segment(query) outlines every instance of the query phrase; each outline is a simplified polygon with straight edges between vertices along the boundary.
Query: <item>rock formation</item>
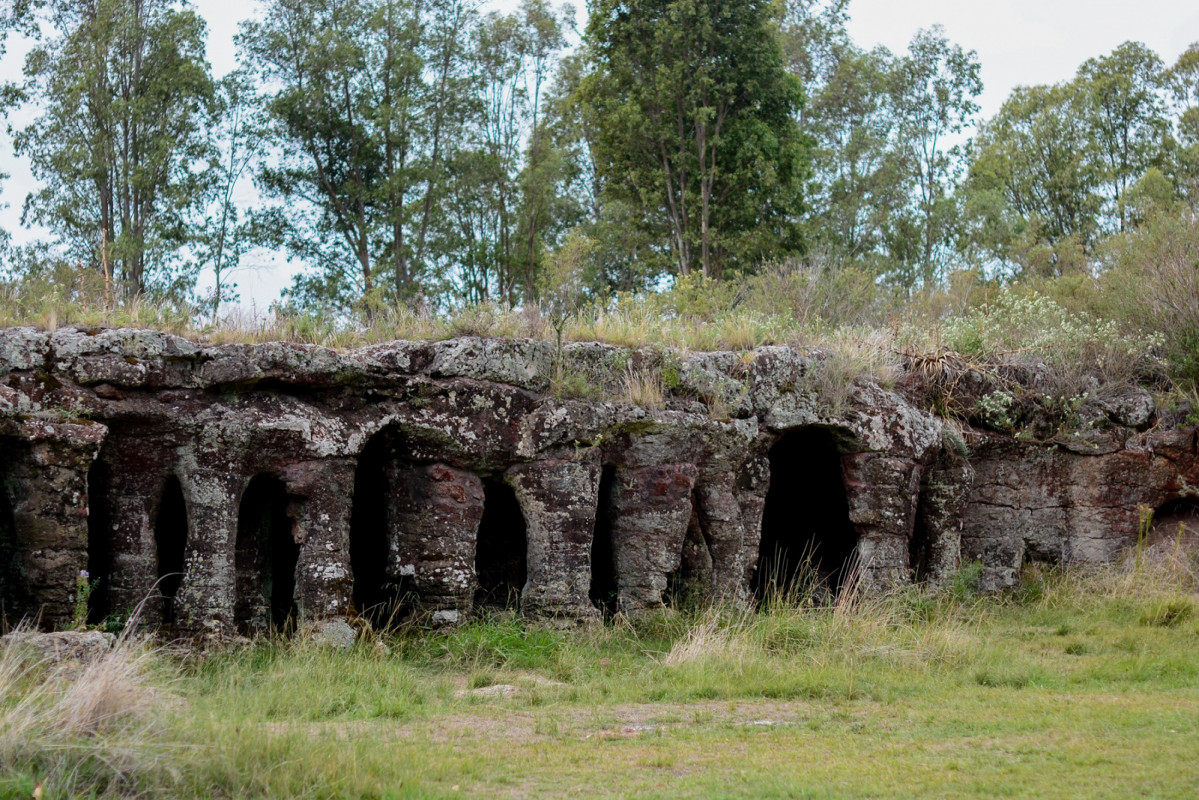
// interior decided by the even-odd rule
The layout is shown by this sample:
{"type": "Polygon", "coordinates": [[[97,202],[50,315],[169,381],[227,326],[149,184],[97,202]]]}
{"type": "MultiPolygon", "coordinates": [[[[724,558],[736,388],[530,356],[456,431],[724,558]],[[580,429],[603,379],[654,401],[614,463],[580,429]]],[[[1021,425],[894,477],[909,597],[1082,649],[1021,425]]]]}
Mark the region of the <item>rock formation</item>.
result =
{"type": "Polygon", "coordinates": [[[142,621],[168,626],[176,635],[220,637],[354,615],[424,613],[432,624],[454,623],[481,607],[514,604],[527,616],[574,624],[599,618],[602,610],[644,614],[683,595],[745,602],[772,586],[832,593],[850,579],[868,591],[950,578],[965,559],[982,561],[984,588],[1012,586],[1027,558],[1072,563],[1109,562],[1135,540],[1143,509],[1188,503],[1199,483],[1199,432],[1158,423],[1152,408],[1129,422],[1121,404],[1084,434],[1031,442],[980,429],[958,429],[924,409],[915,373],[892,392],[868,382],[838,388],[845,402],[825,402],[820,353],[768,346],[743,354],[633,350],[591,343],[568,345],[558,354],[549,342],[466,338],[435,342],[393,342],[346,352],[299,344],[203,345],[160,332],[133,330],[39,332],[15,327],[0,332],[0,603],[7,623],[35,615],[47,629],[71,622],[79,571],[90,571],[92,621],[139,609],[142,621]],[[625,383],[633,374],[661,382],[665,400],[651,408],[631,403],[625,383]],[[589,397],[562,397],[562,385],[593,387],[589,397]]]}

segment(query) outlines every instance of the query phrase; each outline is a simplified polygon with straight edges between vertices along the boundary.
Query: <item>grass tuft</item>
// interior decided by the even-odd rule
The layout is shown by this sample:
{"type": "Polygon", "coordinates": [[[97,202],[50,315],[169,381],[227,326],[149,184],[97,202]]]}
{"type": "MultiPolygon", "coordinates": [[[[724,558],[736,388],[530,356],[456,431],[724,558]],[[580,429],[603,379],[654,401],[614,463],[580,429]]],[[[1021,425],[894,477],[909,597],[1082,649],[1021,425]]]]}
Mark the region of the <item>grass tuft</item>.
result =
{"type": "Polygon", "coordinates": [[[182,657],[125,640],[93,665],[56,668],[15,647],[0,651],[0,796],[28,796],[39,782],[48,797],[116,795],[174,796],[403,797],[557,795],[584,785],[608,796],[710,796],[729,792],[769,796],[781,785],[818,794],[820,786],[837,785],[842,796],[992,796],[997,792],[1065,798],[1096,781],[1123,795],[1152,784],[1165,796],[1187,795],[1186,775],[1175,768],[1199,739],[1199,635],[1194,557],[1183,552],[1173,560],[1131,556],[1127,563],[1087,571],[1028,568],[1025,583],[1039,588],[979,596],[972,564],[940,594],[919,586],[878,597],[843,590],[835,602],[809,582],[797,582],[755,611],[733,604],[681,610],[574,631],[556,630],[503,613],[437,631],[410,625],[371,634],[345,652],[320,647],[305,639],[259,641],[240,649],[182,657]],[[963,766],[960,772],[913,760],[912,751],[935,751],[963,766]],[[793,752],[816,754],[797,766],[793,752]]]}

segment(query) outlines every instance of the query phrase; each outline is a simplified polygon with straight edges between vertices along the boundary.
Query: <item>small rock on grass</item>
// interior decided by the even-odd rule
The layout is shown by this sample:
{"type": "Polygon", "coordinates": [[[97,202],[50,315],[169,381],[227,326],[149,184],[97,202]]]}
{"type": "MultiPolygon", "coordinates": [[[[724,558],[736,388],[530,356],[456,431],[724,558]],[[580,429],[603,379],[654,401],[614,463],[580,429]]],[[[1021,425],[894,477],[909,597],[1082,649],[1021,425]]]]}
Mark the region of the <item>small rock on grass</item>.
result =
{"type": "Polygon", "coordinates": [[[46,633],[30,631],[16,631],[0,637],[0,641],[5,647],[14,646],[27,647],[37,652],[44,662],[55,664],[70,661],[86,663],[96,660],[113,649],[116,639],[114,634],[95,631],[65,631],[46,633]]]}

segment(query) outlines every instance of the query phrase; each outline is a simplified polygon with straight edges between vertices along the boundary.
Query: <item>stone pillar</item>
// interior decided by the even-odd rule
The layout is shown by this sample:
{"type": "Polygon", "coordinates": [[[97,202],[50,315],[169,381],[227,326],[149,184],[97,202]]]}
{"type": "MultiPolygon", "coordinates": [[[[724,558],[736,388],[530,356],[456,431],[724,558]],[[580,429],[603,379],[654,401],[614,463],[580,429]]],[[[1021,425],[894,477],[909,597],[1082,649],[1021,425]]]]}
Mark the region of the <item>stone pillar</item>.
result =
{"type": "Polygon", "coordinates": [[[705,538],[695,501],[692,499],[689,519],[681,552],[679,567],[674,577],[676,598],[684,603],[704,602],[712,598],[714,584],[712,556],[705,538]]]}
{"type": "Polygon", "coordinates": [[[393,462],[388,469],[389,496],[387,500],[388,532],[388,573],[394,580],[411,576],[419,595],[422,608],[430,613],[433,624],[453,624],[471,609],[476,584],[475,557],[478,532],[484,509],[484,492],[482,480],[474,473],[440,464],[414,466],[393,462]]]}
{"type": "Polygon", "coordinates": [[[105,450],[102,464],[107,476],[106,496],[96,498],[96,504],[104,503],[109,530],[107,536],[111,559],[108,570],[107,605],[110,613],[122,615],[141,607],[141,622],[158,623],[158,605],[146,599],[156,592],[157,565],[154,523],[169,470],[170,457],[141,438],[122,438],[111,439],[105,450]]]}
{"type": "Polygon", "coordinates": [[[188,511],[188,535],[183,578],[176,597],[176,629],[181,632],[218,638],[229,636],[235,632],[234,607],[236,594],[235,553],[240,498],[248,482],[242,475],[225,470],[193,468],[182,471],[179,476],[188,511]]]}
{"type": "Polygon", "coordinates": [[[747,599],[751,593],[750,586],[758,565],[766,496],[770,486],[770,466],[768,457],[760,456],[753,458],[746,463],[734,487],[741,513],[743,531],[742,560],[743,573],[741,590],[747,599]]]}
{"type": "Polygon", "coordinates": [[[678,570],[692,512],[691,496],[696,477],[696,467],[690,464],[670,464],[631,468],[617,468],[609,501],[613,561],[618,593],[618,608],[630,615],[663,607],[662,597],[668,586],[668,574],[678,570]]]}
{"type": "Polygon", "coordinates": [[[527,528],[528,554],[528,579],[521,596],[522,611],[529,617],[581,622],[598,620],[600,616],[589,600],[591,572],[590,553],[594,533],[601,468],[594,460],[555,459],[530,463],[511,468],[504,477],[512,487],[521,506],[527,528]]]}
{"type": "Polygon", "coordinates": [[[742,506],[736,490],[734,476],[726,473],[702,476],[695,489],[699,518],[712,558],[714,597],[735,602],[743,602],[749,598],[748,575],[752,574],[756,561],[761,528],[761,511],[758,512],[757,521],[748,534],[744,522],[742,506]]]}
{"type": "Polygon", "coordinates": [[[858,579],[864,592],[886,590],[910,583],[908,544],[914,527],[922,470],[919,465],[907,460],[876,452],[843,454],[841,459],[850,518],[857,534],[858,579]]]}
{"type": "Polygon", "coordinates": [[[916,543],[924,548],[924,576],[916,575],[935,588],[943,588],[950,582],[961,566],[961,546],[962,514],[968,498],[974,475],[973,470],[964,458],[944,456],[926,470],[922,483],[918,515],[920,523],[912,536],[923,536],[925,541],[916,543]]]}
{"type": "Polygon", "coordinates": [[[1060,552],[1065,527],[1066,510],[1056,486],[1060,478],[1052,452],[1042,447],[1024,448],[1014,442],[1002,441],[996,445],[979,448],[971,457],[974,478],[961,519],[961,558],[965,562],[979,561],[983,565],[978,587],[987,592],[1017,585],[1026,550],[1026,539],[1031,538],[1036,548],[1051,558],[1060,552]]]}
{"type": "Polygon", "coordinates": [[[292,522],[292,535],[300,547],[295,574],[295,599],[301,620],[305,622],[343,616],[350,612],[352,587],[349,540],[356,463],[351,459],[326,459],[289,465],[281,471],[289,495],[288,516],[292,522]]]}
{"type": "Polygon", "coordinates": [[[7,453],[0,454],[7,463],[6,493],[11,514],[13,569],[6,570],[17,585],[3,593],[19,600],[18,607],[4,609],[10,624],[24,617],[39,618],[42,628],[51,629],[68,625],[73,619],[78,577],[88,566],[88,508],[87,473],[108,430],[103,425],[54,423],[31,420],[20,425],[20,443],[6,443],[7,453]]]}

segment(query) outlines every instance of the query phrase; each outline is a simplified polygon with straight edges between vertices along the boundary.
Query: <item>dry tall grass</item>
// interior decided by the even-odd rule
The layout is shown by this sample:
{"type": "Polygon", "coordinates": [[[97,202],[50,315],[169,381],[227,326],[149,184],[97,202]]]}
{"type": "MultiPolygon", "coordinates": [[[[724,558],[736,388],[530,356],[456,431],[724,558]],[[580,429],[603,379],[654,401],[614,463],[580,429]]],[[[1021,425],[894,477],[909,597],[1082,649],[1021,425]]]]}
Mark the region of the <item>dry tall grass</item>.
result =
{"type": "Polygon", "coordinates": [[[666,397],[666,391],[660,374],[653,370],[641,370],[635,369],[630,365],[626,365],[622,381],[623,395],[622,399],[626,402],[646,408],[660,408],[664,406],[666,397]]]}
{"type": "Polygon", "coordinates": [[[172,773],[174,759],[169,739],[171,706],[178,702],[168,690],[156,664],[157,652],[143,644],[122,636],[112,649],[85,663],[68,660],[53,664],[19,641],[0,646],[0,765],[0,773],[47,784],[54,796],[71,797],[99,792],[134,793],[145,783],[160,785],[172,773]]]}

